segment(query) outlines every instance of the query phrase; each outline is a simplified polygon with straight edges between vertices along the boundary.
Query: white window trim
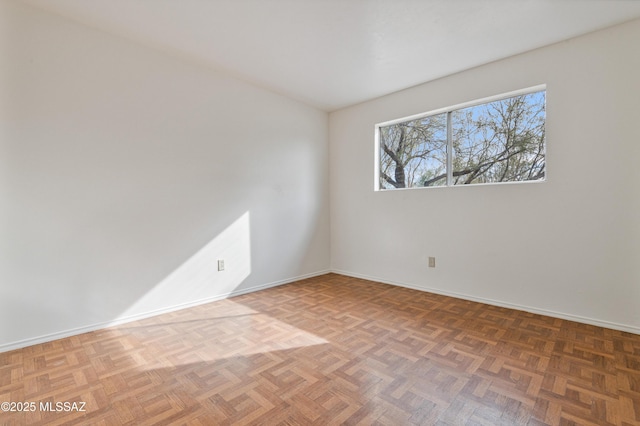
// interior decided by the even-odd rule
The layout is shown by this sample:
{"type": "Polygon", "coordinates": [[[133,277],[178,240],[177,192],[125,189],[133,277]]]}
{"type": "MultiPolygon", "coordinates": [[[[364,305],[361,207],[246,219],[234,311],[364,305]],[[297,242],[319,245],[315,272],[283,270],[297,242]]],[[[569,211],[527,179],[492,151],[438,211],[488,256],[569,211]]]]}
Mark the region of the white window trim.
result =
{"type": "Polygon", "coordinates": [[[450,114],[457,110],[502,100],[518,96],[542,91],[546,91],[547,87],[546,83],[537,85],[501,94],[478,99],[430,111],[383,122],[375,124],[375,152],[374,159],[375,163],[374,170],[374,191],[379,192],[392,192],[406,190],[425,189],[448,188],[510,184],[541,183],[546,181],[547,172],[545,170],[545,178],[538,180],[511,182],[503,182],[481,183],[470,185],[452,185],[453,178],[452,161],[452,154],[451,150],[447,149],[447,184],[442,186],[403,188],[397,188],[390,190],[385,190],[380,188],[380,128],[400,123],[440,114],[447,113],[447,137],[449,141],[451,137],[451,125],[450,114]]]}

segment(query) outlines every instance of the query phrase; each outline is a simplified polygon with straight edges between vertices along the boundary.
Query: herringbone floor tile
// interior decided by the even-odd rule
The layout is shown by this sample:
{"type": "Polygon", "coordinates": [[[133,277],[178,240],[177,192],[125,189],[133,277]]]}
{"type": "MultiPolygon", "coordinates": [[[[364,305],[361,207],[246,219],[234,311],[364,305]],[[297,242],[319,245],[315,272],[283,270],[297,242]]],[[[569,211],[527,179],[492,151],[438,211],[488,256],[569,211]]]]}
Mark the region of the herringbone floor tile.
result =
{"type": "Polygon", "coordinates": [[[210,425],[640,425],[640,336],[333,274],[318,277],[132,323],[0,354],[0,402],[35,402],[35,410],[27,412],[0,412],[0,424],[7,425],[112,425],[171,424],[210,425]],[[47,410],[63,402],[83,404],[85,411],[47,410]]]}

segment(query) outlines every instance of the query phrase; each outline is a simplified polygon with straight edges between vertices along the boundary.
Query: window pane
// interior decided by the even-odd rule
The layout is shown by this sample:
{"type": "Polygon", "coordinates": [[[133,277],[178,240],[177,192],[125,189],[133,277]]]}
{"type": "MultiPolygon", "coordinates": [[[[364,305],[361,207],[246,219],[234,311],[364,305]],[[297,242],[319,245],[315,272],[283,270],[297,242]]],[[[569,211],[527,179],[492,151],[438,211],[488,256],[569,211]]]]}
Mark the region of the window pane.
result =
{"type": "Polygon", "coordinates": [[[437,186],[446,185],[446,148],[447,144],[446,131],[446,114],[440,114],[382,127],[379,128],[380,157],[380,189],[405,188],[424,186],[437,186]]]}
{"type": "Polygon", "coordinates": [[[485,183],[540,180],[545,178],[545,92],[541,91],[454,111],[452,113],[453,185],[485,183]]]}

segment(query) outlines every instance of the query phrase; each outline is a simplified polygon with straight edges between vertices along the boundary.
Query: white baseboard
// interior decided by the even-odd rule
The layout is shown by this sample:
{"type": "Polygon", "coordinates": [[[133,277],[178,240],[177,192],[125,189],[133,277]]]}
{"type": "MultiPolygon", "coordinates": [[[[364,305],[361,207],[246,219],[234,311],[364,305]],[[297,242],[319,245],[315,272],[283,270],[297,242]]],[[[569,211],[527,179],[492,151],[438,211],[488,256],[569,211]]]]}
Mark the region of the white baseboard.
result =
{"type": "Polygon", "coordinates": [[[277,286],[330,273],[353,277],[412,289],[420,291],[433,293],[481,303],[543,315],[606,328],[627,332],[640,335],[640,327],[633,326],[553,311],[474,296],[427,287],[420,286],[342,270],[332,269],[307,274],[223,294],[187,303],[172,306],[161,309],[85,326],[0,345],[0,353],[35,345],[127,323],[212,302],[277,286]]]}
{"type": "Polygon", "coordinates": [[[332,269],[331,272],[342,275],[398,286],[431,293],[487,304],[551,317],[617,330],[640,335],[640,327],[622,324],[586,317],[527,306],[521,305],[490,299],[458,293],[445,291],[433,288],[414,285],[396,281],[392,281],[372,276],[340,270],[332,269]]]}
{"type": "Polygon", "coordinates": [[[330,273],[330,270],[323,270],[286,279],[214,296],[207,298],[134,315],[123,317],[110,321],[102,322],[49,334],[0,345],[0,353],[35,345],[98,330],[123,324],[147,318],[212,302],[277,286],[330,273]]]}

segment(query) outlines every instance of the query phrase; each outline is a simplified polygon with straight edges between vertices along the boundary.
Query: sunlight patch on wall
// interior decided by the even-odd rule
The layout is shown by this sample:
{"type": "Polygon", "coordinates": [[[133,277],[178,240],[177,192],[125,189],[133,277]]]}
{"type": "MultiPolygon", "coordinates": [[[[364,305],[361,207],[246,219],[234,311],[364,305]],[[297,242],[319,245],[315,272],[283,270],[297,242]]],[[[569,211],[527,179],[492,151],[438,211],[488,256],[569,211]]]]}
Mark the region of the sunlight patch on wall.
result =
{"type": "Polygon", "coordinates": [[[229,294],[241,284],[251,273],[250,213],[247,211],[217,236],[202,248],[121,314],[119,318],[125,318],[164,309],[168,306],[178,306],[229,294]],[[218,271],[218,262],[220,258],[224,260],[225,267],[223,271],[218,271]]]}

